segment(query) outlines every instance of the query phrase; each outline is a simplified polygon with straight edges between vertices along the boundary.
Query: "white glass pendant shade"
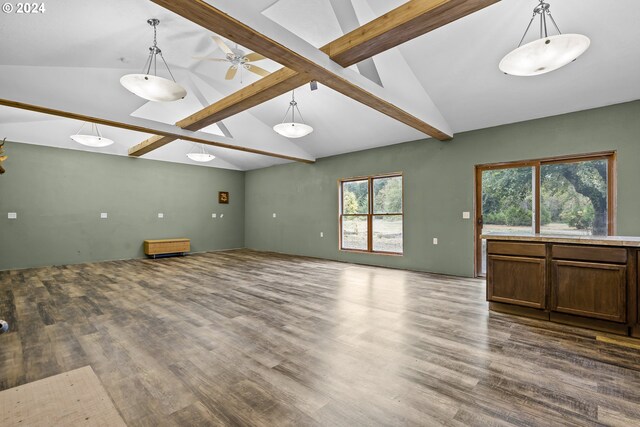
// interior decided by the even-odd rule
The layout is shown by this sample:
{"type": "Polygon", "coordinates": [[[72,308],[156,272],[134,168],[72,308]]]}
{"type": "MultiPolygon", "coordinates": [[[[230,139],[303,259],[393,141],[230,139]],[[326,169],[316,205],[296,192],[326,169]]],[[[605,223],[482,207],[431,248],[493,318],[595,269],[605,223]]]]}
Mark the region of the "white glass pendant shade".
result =
{"type": "Polygon", "coordinates": [[[76,142],[89,147],[100,148],[108,146],[113,144],[114,142],[113,140],[99,136],[91,135],[76,134],[69,137],[76,142]]]}
{"type": "Polygon", "coordinates": [[[214,155],[207,153],[200,153],[194,152],[196,153],[188,153],[187,156],[190,159],[194,161],[203,163],[206,162],[212,161],[216,157],[214,155]]]}
{"type": "Polygon", "coordinates": [[[292,90],[292,99],[289,104],[289,106],[284,116],[283,122],[273,126],[274,131],[283,136],[289,138],[301,138],[313,132],[313,128],[307,124],[296,121],[295,114],[297,110],[299,118],[303,121],[297,102],[295,100],[295,94],[292,90]],[[288,116],[291,110],[291,121],[287,122],[284,121],[288,116]]]}
{"type": "Polygon", "coordinates": [[[276,124],[273,128],[279,134],[288,138],[300,138],[305,136],[313,132],[313,128],[310,126],[302,123],[288,122],[276,124]]]}
{"type": "Polygon", "coordinates": [[[560,34],[539,39],[519,47],[508,54],[502,59],[499,65],[500,70],[510,75],[519,76],[534,76],[550,72],[560,68],[575,60],[587,50],[590,44],[590,39],[584,35],[576,34],[560,34]]]}
{"type": "Polygon", "coordinates": [[[185,88],[176,83],[169,67],[165,60],[161,50],[157,44],[157,27],[160,22],[157,18],[147,20],[147,23],[153,27],[154,35],[153,44],[149,49],[149,54],[143,70],[141,74],[128,74],[121,77],[120,82],[127,90],[144,99],[156,102],[169,102],[178,100],[184,98],[187,94],[185,88]],[[162,62],[172,80],[157,76],[158,56],[162,62]]]}
{"type": "Polygon", "coordinates": [[[183,87],[175,82],[168,79],[152,75],[142,74],[129,74],[121,77],[120,82],[126,89],[140,97],[150,101],[159,102],[169,102],[178,100],[184,98],[187,93],[183,87]]]}
{"type": "Polygon", "coordinates": [[[199,151],[198,148],[198,144],[194,144],[191,151],[187,153],[187,157],[193,161],[203,163],[211,161],[216,158],[215,156],[207,152],[202,144],[199,145],[199,151]]]}
{"type": "Polygon", "coordinates": [[[90,128],[90,133],[81,133],[87,122],[83,123],[78,132],[69,137],[74,141],[80,144],[90,147],[96,148],[100,148],[108,146],[113,144],[115,142],[113,140],[103,137],[98,127],[95,123],[91,123],[90,128]]]}

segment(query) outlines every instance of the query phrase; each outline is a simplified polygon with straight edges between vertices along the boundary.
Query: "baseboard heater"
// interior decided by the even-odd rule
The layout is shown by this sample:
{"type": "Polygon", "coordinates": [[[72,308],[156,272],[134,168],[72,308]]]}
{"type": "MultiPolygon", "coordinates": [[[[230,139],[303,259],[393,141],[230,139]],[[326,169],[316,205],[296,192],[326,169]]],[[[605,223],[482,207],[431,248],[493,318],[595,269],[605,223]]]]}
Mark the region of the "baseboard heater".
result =
{"type": "Polygon", "coordinates": [[[190,239],[184,238],[175,238],[173,239],[144,240],[144,251],[147,256],[154,258],[160,257],[181,255],[183,256],[190,251],[190,239]]]}

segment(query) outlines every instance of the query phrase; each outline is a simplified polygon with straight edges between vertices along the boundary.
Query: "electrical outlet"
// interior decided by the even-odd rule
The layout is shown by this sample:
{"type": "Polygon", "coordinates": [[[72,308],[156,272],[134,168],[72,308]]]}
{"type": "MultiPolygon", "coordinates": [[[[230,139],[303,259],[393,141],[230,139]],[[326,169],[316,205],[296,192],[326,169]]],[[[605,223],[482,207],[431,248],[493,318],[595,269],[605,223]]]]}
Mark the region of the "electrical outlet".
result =
{"type": "Polygon", "coordinates": [[[462,218],[465,219],[470,219],[470,212],[464,211],[462,215],[462,218]]]}
{"type": "Polygon", "coordinates": [[[276,213],[273,213],[273,218],[276,218],[277,217],[276,213]]]}
{"type": "Polygon", "coordinates": [[[17,219],[17,213],[13,212],[9,212],[8,215],[8,219],[17,219]]]}
{"type": "Polygon", "coordinates": [[[103,212],[103,213],[100,214],[100,218],[103,219],[107,219],[108,217],[108,213],[103,212]]]}
{"type": "Polygon", "coordinates": [[[158,213],[158,218],[162,219],[163,217],[164,219],[164,214],[162,213],[158,213]]]}
{"type": "Polygon", "coordinates": [[[438,243],[438,238],[433,238],[433,245],[437,245],[438,243]]]}
{"type": "Polygon", "coordinates": [[[211,217],[214,218],[218,217],[217,216],[217,214],[216,213],[212,213],[211,217]]]}
{"type": "Polygon", "coordinates": [[[324,237],[324,233],[322,232],[320,232],[320,237],[323,238],[324,237]]]}

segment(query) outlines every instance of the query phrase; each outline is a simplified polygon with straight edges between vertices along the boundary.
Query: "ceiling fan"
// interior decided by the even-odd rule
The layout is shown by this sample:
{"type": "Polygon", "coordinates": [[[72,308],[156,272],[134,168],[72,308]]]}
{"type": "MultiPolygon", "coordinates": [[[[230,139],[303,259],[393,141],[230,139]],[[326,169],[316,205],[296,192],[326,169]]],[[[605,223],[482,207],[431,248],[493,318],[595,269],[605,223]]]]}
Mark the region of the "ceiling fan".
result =
{"type": "Polygon", "coordinates": [[[231,64],[225,76],[225,80],[232,80],[236,75],[238,70],[240,70],[240,79],[242,84],[242,71],[245,70],[249,71],[263,77],[271,73],[253,63],[267,58],[262,55],[254,52],[247,53],[241,49],[240,50],[236,44],[235,48],[231,48],[219,37],[214,35],[212,38],[215,42],[225,54],[225,58],[199,57],[194,57],[194,59],[205,60],[217,62],[228,62],[231,64]]]}

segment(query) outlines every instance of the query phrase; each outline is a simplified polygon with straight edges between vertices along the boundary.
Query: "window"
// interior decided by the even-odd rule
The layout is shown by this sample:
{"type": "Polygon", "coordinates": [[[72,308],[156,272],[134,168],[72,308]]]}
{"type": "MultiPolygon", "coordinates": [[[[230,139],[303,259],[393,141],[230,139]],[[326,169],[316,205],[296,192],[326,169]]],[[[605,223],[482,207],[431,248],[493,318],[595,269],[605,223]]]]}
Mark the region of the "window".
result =
{"type": "Polygon", "coordinates": [[[476,249],[476,273],[482,276],[485,272],[486,241],[479,237],[483,234],[539,234],[569,236],[602,235],[615,235],[614,215],[615,201],[615,152],[598,153],[527,161],[476,166],[476,249]]]}
{"type": "Polygon", "coordinates": [[[403,177],[399,174],[364,177],[347,179],[340,181],[340,213],[339,217],[340,237],[340,249],[377,253],[402,254],[403,250],[403,177]]]}

